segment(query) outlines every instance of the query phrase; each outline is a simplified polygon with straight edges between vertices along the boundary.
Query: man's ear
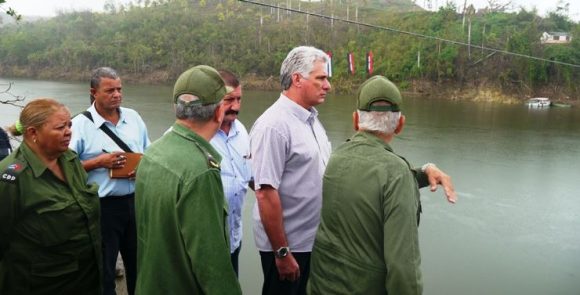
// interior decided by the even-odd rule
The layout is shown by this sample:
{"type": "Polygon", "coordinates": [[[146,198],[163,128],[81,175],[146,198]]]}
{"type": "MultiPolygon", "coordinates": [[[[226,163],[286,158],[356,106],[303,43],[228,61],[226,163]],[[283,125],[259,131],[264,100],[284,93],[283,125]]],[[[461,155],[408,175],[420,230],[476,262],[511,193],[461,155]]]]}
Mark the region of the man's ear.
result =
{"type": "Polygon", "coordinates": [[[301,74],[297,73],[293,73],[291,76],[292,84],[293,85],[297,87],[301,87],[301,82],[303,78],[301,74]]]}
{"type": "Polygon", "coordinates": [[[96,93],[96,89],[91,87],[90,90],[90,95],[94,97],[95,93],[96,93]]]}
{"type": "Polygon", "coordinates": [[[221,125],[225,116],[226,106],[223,102],[218,105],[214,112],[214,121],[221,125]]]}
{"type": "Polygon", "coordinates": [[[354,111],[352,116],[353,118],[353,126],[355,131],[358,131],[359,129],[359,115],[357,111],[354,111]]]}
{"type": "Polygon", "coordinates": [[[398,123],[397,127],[394,132],[395,134],[399,134],[402,130],[405,124],[405,121],[406,119],[404,115],[401,115],[399,119],[399,123],[398,123]]]}

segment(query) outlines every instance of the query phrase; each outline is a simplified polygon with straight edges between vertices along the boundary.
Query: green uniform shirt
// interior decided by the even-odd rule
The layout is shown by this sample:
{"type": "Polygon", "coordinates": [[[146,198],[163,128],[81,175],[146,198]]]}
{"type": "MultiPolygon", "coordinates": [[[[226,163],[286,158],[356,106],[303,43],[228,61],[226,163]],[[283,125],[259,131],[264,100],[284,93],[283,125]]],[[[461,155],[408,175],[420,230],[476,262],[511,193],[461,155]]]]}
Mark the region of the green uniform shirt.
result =
{"type": "Polygon", "coordinates": [[[341,145],[331,156],[323,179],[323,201],[320,224],[315,241],[311,262],[311,270],[308,288],[310,294],[422,294],[422,288],[418,234],[418,220],[420,205],[418,186],[415,173],[404,159],[393,153],[391,147],[379,138],[369,133],[359,132],[353,136],[351,140],[341,145]]]}
{"type": "Polygon", "coordinates": [[[0,294],[101,294],[101,263],[100,208],[96,185],[87,185],[87,175],[75,153],[69,150],[64,153],[57,159],[65,177],[66,183],[57,178],[26,144],[22,143],[19,148],[0,163],[0,294]]]}
{"type": "Polygon", "coordinates": [[[207,141],[190,130],[178,124],[174,124],[171,131],[152,144],[145,153],[137,169],[136,186],[136,217],[138,236],[138,274],[136,292],[141,295],[152,294],[241,294],[241,290],[231,263],[228,236],[226,225],[227,209],[220,177],[219,162],[222,158],[207,141]]]}

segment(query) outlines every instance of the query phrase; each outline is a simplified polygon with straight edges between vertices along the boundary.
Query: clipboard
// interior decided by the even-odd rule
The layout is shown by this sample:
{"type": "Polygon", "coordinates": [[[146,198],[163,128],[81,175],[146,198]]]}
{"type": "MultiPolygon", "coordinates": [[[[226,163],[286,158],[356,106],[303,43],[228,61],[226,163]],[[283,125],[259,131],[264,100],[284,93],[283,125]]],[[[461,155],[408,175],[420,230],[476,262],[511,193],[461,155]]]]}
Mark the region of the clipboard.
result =
{"type": "Polygon", "coordinates": [[[126,157],[126,161],[124,167],[112,169],[109,169],[109,174],[110,178],[115,179],[125,179],[129,178],[129,173],[136,169],[143,155],[142,153],[125,153],[122,155],[126,157]]]}

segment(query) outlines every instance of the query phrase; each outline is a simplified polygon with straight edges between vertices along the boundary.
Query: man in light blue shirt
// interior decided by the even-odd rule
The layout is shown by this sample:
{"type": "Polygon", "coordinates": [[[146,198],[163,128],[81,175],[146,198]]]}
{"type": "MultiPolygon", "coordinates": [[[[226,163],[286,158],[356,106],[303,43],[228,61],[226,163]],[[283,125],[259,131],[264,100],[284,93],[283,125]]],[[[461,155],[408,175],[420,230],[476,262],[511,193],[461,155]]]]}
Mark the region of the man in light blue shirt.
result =
{"type": "Polygon", "coordinates": [[[238,119],[238,114],[241,106],[242,92],[242,88],[238,79],[233,73],[225,70],[218,71],[226,85],[232,87],[233,91],[228,94],[224,99],[225,102],[229,102],[230,107],[226,110],[225,116],[220,128],[210,142],[218,152],[222,155],[221,168],[220,172],[226,200],[228,204],[228,215],[227,219],[230,235],[230,243],[231,261],[237,275],[238,273],[238,259],[241,248],[242,234],[242,219],[243,205],[248,186],[252,179],[250,163],[250,150],[248,133],[245,127],[238,119]]]}
{"type": "Polygon", "coordinates": [[[101,228],[103,247],[104,295],[115,294],[115,269],[118,253],[121,252],[126,271],[127,290],[130,295],[134,293],[136,277],[136,230],[134,206],[134,192],[135,188],[134,171],[122,179],[113,179],[109,177],[109,169],[122,168],[126,161],[123,148],[100,128],[104,125],[114,133],[133,152],[142,154],[150,142],[145,124],[137,112],[131,109],[121,107],[122,97],[122,86],[120,77],[112,68],[102,67],[93,71],[90,90],[92,105],[87,111],[91,118],[83,114],[77,115],[72,121],[72,136],[69,147],[77,153],[85,169],[88,173],[88,183],[98,183],[101,208],[101,228]]]}

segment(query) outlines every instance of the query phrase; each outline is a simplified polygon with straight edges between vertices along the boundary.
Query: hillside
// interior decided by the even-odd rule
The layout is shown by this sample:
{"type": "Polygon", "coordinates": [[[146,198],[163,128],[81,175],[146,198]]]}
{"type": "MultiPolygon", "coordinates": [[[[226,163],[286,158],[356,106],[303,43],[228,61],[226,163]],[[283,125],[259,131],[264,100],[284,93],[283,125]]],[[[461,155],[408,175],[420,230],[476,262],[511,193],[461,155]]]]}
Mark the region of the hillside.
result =
{"type": "Polygon", "coordinates": [[[424,9],[417,5],[411,0],[367,0],[369,1],[362,0],[358,0],[360,1],[355,1],[360,7],[364,8],[384,10],[388,10],[400,12],[420,11],[424,11],[424,9]]]}
{"type": "Polygon", "coordinates": [[[579,68],[529,59],[520,55],[528,55],[580,65],[580,26],[561,15],[554,14],[544,19],[524,10],[517,13],[488,12],[471,16],[471,34],[454,7],[448,6],[436,12],[425,11],[406,0],[377,0],[300,2],[296,0],[263,1],[270,6],[260,6],[233,0],[209,1],[187,0],[152,0],[126,6],[109,6],[106,13],[75,12],[62,14],[56,18],[2,28],[0,43],[0,74],[6,76],[35,77],[49,79],[86,79],[91,68],[104,65],[116,67],[126,79],[147,83],[171,83],[184,69],[197,64],[208,64],[220,68],[228,68],[241,75],[254,87],[275,87],[280,63],[290,48],[304,44],[312,45],[333,53],[333,83],[338,91],[351,91],[369,75],[365,72],[365,55],[372,50],[374,57],[374,73],[388,76],[403,88],[428,93],[444,90],[450,92],[450,97],[460,97],[474,89],[520,97],[546,95],[552,97],[579,98],[579,68]],[[568,44],[548,46],[539,42],[543,31],[568,31],[574,39],[568,44]],[[469,42],[474,45],[517,53],[520,57],[456,44],[469,42]],[[333,16],[334,20],[284,10],[285,5],[311,13],[333,16]],[[354,54],[356,73],[348,74],[346,55],[349,51],[354,54]],[[341,21],[346,19],[373,25],[370,27],[341,21]],[[420,35],[410,35],[403,32],[412,32],[420,35]]]}

